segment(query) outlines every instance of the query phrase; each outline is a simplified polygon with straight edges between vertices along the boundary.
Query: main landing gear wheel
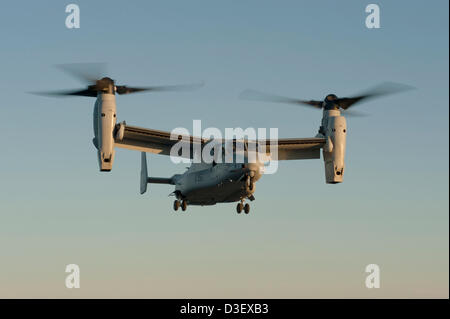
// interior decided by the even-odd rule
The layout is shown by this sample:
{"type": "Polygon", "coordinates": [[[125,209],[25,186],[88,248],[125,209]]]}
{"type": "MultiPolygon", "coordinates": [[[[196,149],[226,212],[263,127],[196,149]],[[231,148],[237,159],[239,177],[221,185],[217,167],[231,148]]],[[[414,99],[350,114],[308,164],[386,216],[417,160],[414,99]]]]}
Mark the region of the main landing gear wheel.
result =
{"type": "Polygon", "coordinates": [[[180,206],[180,202],[179,200],[175,200],[173,204],[173,208],[176,212],[178,210],[180,206]]]}
{"type": "Polygon", "coordinates": [[[238,214],[239,214],[241,213],[243,209],[243,205],[242,203],[238,203],[236,209],[238,214]]]}
{"type": "Polygon", "coordinates": [[[250,206],[247,202],[244,206],[244,210],[245,214],[248,214],[250,211],[250,206]]]}
{"type": "Polygon", "coordinates": [[[187,207],[187,203],[184,199],[181,204],[182,211],[186,211],[187,207]]]}

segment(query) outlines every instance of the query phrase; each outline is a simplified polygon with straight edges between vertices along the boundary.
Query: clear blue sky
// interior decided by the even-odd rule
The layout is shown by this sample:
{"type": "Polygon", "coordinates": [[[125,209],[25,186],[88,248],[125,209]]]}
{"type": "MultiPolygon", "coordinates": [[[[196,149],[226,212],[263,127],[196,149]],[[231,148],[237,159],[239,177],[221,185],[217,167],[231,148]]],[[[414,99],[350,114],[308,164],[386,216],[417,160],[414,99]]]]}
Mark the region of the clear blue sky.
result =
{"type": "MultiPolygon", "coordinates": [[[[448,1],[436,1],[380,1],[382,29],[370,30],[365,27],[365,6],[372,1],[102,1],[75,1],[81,8],[81,29],[66,30],[64,10],[69,1],[10,1],[2,3],[0,22],[1,165],[0,173],[0,297],[412,297],[448,297],[449,85],[448,1]],[[371,117],[349,119],[345,183],[338,185],[325,185],[322,160],[282,162],[278,174],[263,177],[256,186],[256,198],[249,216],[237,216],[234,204],[189,208],[187,214],[173,213],[169,186],[151,185],[145,197],[138,194],[139,154],[118,149],[112,173],[99,173],[92,141],[92,98],[51,99],[25,93],[31,91],[81,87],[79,82],[54,68],[53,64],[107,61],[111,78],[128,85],[153,85],[203,81],[207,84],[199,91],[186,93],[140,94],[118,97],[118,118],[130,124],[165,130],[181,126],[192,129],[192,119],[201,119],[205,127],[278,127],[280,137],[314,137],[322,114],[306,108],[244,101],[236,98],[243,89],[249,88],[306,99],[321,99],[327,94],[350,95],[387,80],[416,86],[416,90],[362,104],[357,108],[371,117]],[[364,287],[364,266],[373,262],[381,266],[382,288],[370,291],[364,287]],[[81,289],[72,292],[64,287],[64,266],[73,262],[81,266],[81,289]]],[[[184,165],[176,166],[166,157],[150,156],[150,174],[164,177],[184,171],[184,165]]]]}

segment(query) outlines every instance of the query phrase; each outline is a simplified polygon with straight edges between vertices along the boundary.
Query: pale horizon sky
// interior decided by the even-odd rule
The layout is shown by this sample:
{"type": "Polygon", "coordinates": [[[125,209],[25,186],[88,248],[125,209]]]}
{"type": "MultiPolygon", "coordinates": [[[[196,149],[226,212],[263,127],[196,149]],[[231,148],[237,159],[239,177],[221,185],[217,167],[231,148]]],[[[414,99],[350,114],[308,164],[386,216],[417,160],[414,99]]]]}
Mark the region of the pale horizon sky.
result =
{"type": "MultiPolygon", "coordinates": [[[[448,1],[380,1],[381,29],[365,28],[365,7],[370,1],[156,1],[16,1],[2,2],[0,21],[1,166],[0,171],[0,297],[5,298],[118,298],[449,298],[449,237],[449,82],[448,1]],[[121,84],[137,86],[205,82],[205,86],[195,92],[140,94],[117,97],[118,120],[133,125],[169,131],[176,127],[192,128],[192,120],[201,119],[203,127],[278,127],[280,137],[314,137],[320,124],[321,111],[280,104],[249,102],[237,97],[246,88],[306,99],[322,99],[326,94],[351,95],[388,80],[414,86],[415,90],[363,103],[354,109],[371,115],[364,118],[347,118],[348,129],[345,182],[339,185],[325,185],[323,159],[281,162],[277,174],[262,177],[257,184],[250,215],[236,215],[235,203],[204,207],[189,207],[186,213],[172,211],[171,185],[149,185],[149,193],[139,196],[140,152],[117,149],[113,172],[100,174],[92,138],[92,112],[94,99],[80,97],[56,99],[33,95],[26,92],[79,88],[81,83],[53,67],[58,63],[107,62],[109,75],[121,84]],[[80,5],[81,29],[70,30],[65,27],[65,6],[71,2],[80,5]],[[64,285],[66,264],[77,263],[81,269],[81,288],[69,290],[64,285]],[[364,266],[374,263],[381,267],[381,289],[366,289],[364,266]]],[[[183,172],[186,165],[173,165],[168,157],[148,154],[150,175],[163,177],[183,172]]]]}

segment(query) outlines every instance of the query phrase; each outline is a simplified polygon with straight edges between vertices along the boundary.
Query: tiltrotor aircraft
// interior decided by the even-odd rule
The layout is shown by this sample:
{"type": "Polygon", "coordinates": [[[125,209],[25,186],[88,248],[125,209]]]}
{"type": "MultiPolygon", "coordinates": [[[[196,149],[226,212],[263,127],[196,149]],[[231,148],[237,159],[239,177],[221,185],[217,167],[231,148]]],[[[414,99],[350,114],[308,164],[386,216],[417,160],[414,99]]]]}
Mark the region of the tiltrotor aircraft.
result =
{"type": "MultiPolygon", "coordinates": [[[[110,171],[113,167],[115,147],[141,151],[141,166],[140,193],[145,194],[148,183],[175,185],[173,194],[176,198],[173,205],[175,211],[180,208],[185,211],[188,205],[213,205],[217,203],[238,202],[236,209],[238,213],[249,213],[250,207],[246,200],[254,201],[255,183],[264,174],[264,161],[257,156],[255,161],[249,161],[252,149],[248,146],[252,143],[261,143],[261,141],[220,141],[191,136],[179,136],[178,140],[171,139],[171,133],[157,130],[131,126],[123,122],[117,123],[116,100],[115,94],[127,94],[146,91],[163,91],[193,89],[199,85],[164,86],[152,87],[132,87],[116,84],[114,80],[108,77],[100,77],[96,65],[63,65],[63,69],[89,82],[87,87],[79,90],[49,93],[53,95],[87,96],[96,98],[93,115],[93,124],[94,134],[93,143],[96,149],[100,171],[110,171]],[[226,143],[232,143],[232,150],[236,153],[241,152],[244,159],[242,163],[229,163],[216,158],[210,163],[203,161],[193,164],[182,174],[176,174],[169,178],[148,177],[146,152],[163,155],[171,155],[171,148],[180,140],[185,141],[190,149],[189,156],[192,160],[195,155],[194,148],[202,149],[210,143],[221,143],[224,150],[226,143]],[[243,148],[236,147],[236,143],[243,143],[243,148]]],[[[347,128],[345,115],[350,107],[361,101],[406,89],[405,86],[384,84],[367,93],[351,97],[340,98],[333,94],[329,94],[322,100],[301,100],[266,94],[255,91],[244,91],[241,97],[248,99],[307,105],[322,110],[323,114],[320,127],[316,136],[308,138],[286,138],[278,139],[275,147],[278,154],[277,160],[289,160],[320,159],[320,149],[323,155],[326,183],[334,184],[343,182],[345,167],[345,155],[347,128]]],[[[265,151],[268,159],[274,150],[273,141],[265,140],[265,151]]],[[[222,158],[226,152],[221,152],[222,158]]]]}

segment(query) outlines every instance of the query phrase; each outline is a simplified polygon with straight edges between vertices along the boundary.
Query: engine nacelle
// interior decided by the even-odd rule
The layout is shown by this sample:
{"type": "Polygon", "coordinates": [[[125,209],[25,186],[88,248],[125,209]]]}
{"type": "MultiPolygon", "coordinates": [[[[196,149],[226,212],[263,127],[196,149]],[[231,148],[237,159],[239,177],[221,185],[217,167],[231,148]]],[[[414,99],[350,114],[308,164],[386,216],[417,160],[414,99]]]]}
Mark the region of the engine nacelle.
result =
{"type": "Polygon", "coordinates": [[[110,171],[112,168],[115,153],[114,146],[114,130],[116,123],[116,102],[114,94],[100,93],[97,98],[94,109],[94,144],[98,150],[98,159],[100,171],[110,171]]]}
{"type": "Polygon", "coordinates": [[[329,116],[327,120],[326,133],[327,141],[323,149],[323,153],[325,168],[326,183],[333,184],[343,182],[343,178],[345,166],[344,159],[345,161],[346,137],[347,130],[345,117],[339,115],[337,116],[329,116]]]}

